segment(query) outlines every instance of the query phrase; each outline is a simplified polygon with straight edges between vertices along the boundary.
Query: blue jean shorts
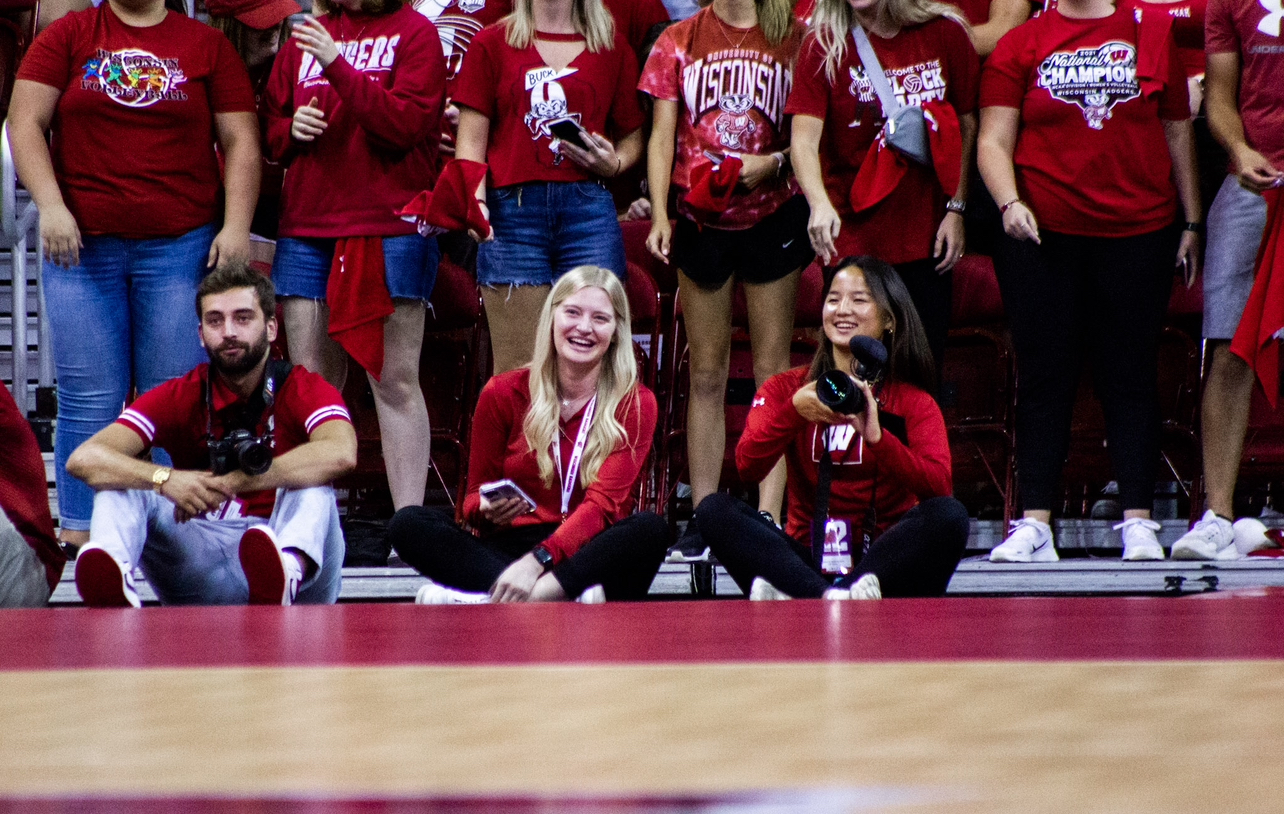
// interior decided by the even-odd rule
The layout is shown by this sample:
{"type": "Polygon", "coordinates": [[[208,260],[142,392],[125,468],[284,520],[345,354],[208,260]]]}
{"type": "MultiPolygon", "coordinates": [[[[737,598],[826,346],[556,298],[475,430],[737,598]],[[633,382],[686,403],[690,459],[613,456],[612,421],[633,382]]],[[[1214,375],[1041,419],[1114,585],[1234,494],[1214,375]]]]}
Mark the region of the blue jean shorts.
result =
{"type": "MultiPolygon", "coordinates": [[[[294,238],[282,237],[277,240],[272,276],[278,296],[324,300],[336,242],[328,238],[294,238]]],[[[384,237],[382,241],[385,263],[385,279],[391,298],[429,301],[434,285],[440,255],[436,239],[412,235],[384,237]]]]}
{"type": "Polygon", "coordinates": [[[550,285],[563,274],[579,266],[590,265],[609,269],[623,280],[626,270],[624,247],[613,199],[609,191],[596,182],[534,182],[488,190],[487,201],[496,239],[478,246],[477,277],[480,285],[550,285]]]}

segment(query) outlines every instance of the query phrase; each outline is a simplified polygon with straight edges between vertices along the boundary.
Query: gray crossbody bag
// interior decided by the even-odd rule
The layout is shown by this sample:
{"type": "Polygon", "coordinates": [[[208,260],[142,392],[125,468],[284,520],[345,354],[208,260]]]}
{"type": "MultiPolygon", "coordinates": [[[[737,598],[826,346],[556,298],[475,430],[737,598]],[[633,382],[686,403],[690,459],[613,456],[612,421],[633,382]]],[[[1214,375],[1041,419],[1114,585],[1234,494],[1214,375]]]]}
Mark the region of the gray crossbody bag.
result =
{"type": "Polygon", "coordinates": [[[858,55],[880,101],[885,119],[883,130],[886,141],[896,151],[921,164],[931,165],[931,154],[926,121],[921,107],[902,105],[897,99],[863,27],[857,24],[851,29],[858,55]]]}

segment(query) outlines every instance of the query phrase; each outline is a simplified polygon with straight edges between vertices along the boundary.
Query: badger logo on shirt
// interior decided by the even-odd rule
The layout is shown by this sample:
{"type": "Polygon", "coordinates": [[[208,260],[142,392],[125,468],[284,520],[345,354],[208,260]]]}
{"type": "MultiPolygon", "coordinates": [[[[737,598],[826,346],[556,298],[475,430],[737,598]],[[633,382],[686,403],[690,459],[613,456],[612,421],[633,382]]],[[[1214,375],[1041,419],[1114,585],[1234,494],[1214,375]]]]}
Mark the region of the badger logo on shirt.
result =
{"type": "Polygon", "coordinates": [[[185,101],[189,97],[176,87],[187,81],[177,59],[162,59],[149,52],[138,49],[125,49],[112,52],[100,49],[84,64],[81,85],[83,89],[105,93],[114,101],[125,106],[139,108],[150,106],[162,100],[185,101]]]}
{"type": "Polygon", "coordinates": [[[730,110],[722,104],[727,97],[738,97],[733,104],[744,109],[734,115],[750,118],[752,110],[757,110],[762,117],[778,128],[782,125],[784,107],[792,85],[792,70],[777,62],[769,55],[748,49],[733,49],[713,53],[686,66],[682,72],[683,98],[692,125],[707,113],[716,110],[720,113],[714,128],[730,110]]]}
{"type": "Polygon", "coordinates": [[[743,94],[729,94],[720,99],[719,106],[723,111],[715,122],[715,130],[718,134],[720,143],[729,150],[740,150],[749,148],[748,138],[757,130],[757,126],[748,114],[752,106],[752,98],[743,94]]]}
{"type": "Polygon", "coordinates": [[[582,114],[570,112],[565,89],[558,80],[577,73],[578,69],[570,68],[558,70],[548,67],[542,67],[527,71],[525,78],[525,88],[530,91],[530,111],[524,116],[524,122],[531,131],[533,140],[550,138],[549,148],[553,154],[553,166],[559,166],[565,158],[560,151],[561,141],[550,130],[550,126],[563,121],[580,122],[582,114]]]}
{"type": "Polygon", "coordinates": [[[1051,54],[1039,65],[1037,85],[1046,89],[1054,99],[1080,107],[1090,130],[1102,130],[1105,122],[1111,118],[1114,105],[1140,97],[1140,88],[1137,78],[1137,60],[1136,49],[1132,44],[1115,41],[1098,47],[1051,54]]]}
{"type": "Polygon", "coordinates": [[[856,98],[860,104],[873,104],[876,98],[876,93],[873,84],[865,70],[863,65],[848,68],[851,80],[849,88],[849,94],[856,98]]]}
{"type": "MultiPolygon", "coordinates": [[[[901,105],[922,106],[928,102],[945,99],[947,83],[939,60],[932,60],[904,67],[886,69],[884,73],[895,97],[901,105]]],[[[881,106],[875,88],[864,68],[864,65],[849,68],[850,79],[849,94],[856,98],[858,105],[880,105],[879,109],[874,116],[874,121],[882,121],[881,106]]],[[[855,117],[848,127],[860,127],[865,113],[858,107],[855,117]]]]}
{"type": "Polygon", "coordinates": [[[464,55],[476,34],[483,26],[481,22],[467,15],[474,14],[485,7],[485,0],[416,0],[413,5],[414,9],[424,16],[433,21],[438,31],[446,61],[448,81],[453,80],[461,67],[464,55]],[[456,8],[463,13],[447,13],[451,8],[456,8]]]}

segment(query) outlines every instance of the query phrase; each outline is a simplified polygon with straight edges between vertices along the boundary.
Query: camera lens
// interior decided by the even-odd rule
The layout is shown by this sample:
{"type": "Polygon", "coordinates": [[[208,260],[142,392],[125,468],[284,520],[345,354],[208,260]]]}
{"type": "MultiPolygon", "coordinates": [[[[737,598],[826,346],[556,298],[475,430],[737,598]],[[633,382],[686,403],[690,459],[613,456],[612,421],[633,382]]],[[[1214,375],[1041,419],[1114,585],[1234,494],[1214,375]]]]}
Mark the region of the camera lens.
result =
{"type": "Polygon", "coordinates": [[[241,470],[252,476],[262,475],[270,468],[273,458],[272,448],[264,439],[254,438],[239,443],[236,448],[241,470]]]}
{"type": "Polygon", "coordinates": [[[865,411],[865,394],[851,379],[848,375],[839,370],[829,370],[817,380],[817,395],[821,402],[837,413],[851,415],[865,411]]]}

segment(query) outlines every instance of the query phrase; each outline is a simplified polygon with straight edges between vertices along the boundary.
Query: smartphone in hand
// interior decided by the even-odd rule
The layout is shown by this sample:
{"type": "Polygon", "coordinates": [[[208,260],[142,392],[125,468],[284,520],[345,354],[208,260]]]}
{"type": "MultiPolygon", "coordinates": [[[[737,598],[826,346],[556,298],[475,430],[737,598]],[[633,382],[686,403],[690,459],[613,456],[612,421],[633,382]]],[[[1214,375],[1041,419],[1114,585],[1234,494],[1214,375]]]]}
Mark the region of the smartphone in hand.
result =
{"type": "Polygon", "coordinates": [[[479,493],[491,503],[514,498],[523,501],[525,508],[524,513],[529,513],[536,508],[535,502],[519,487],[509,478],[483,484],[479,487],[479,493]]]}
{"type": "Polygon", "coordinates": [[[584,150],[589,149],[586,142],[583,129],[573,119],[562,119],[549,125],[549,131],[562,141],[570,143],[584,150]]]}

